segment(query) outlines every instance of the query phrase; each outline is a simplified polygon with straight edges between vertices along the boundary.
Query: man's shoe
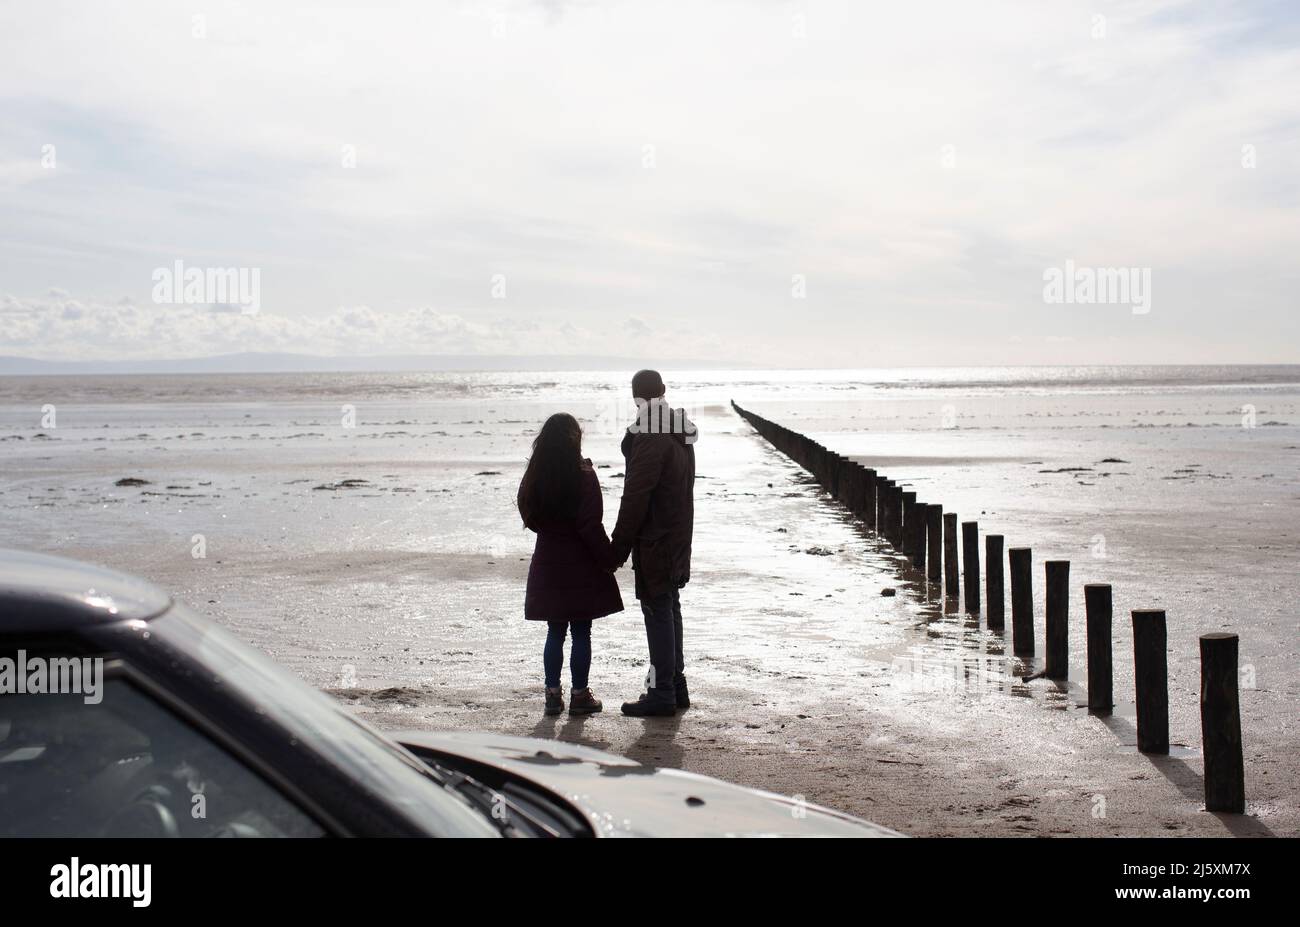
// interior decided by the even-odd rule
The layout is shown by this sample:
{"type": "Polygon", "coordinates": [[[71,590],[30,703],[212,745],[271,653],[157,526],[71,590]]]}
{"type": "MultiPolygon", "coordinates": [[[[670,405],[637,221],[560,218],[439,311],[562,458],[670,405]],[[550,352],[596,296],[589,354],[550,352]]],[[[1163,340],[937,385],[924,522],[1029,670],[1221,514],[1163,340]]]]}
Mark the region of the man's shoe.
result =
{"type": "Polygon", "coordinates": [[[675,694],[676,708],[680,710],[690,708],[691,704],[685,677],[680,677],[675,684],[675,694]]]}
{"type": "Polygon", "coordinates": [[[676,715],[676,705],[672,702],[665,702],[643,695],[637,701],[622,703],[622,714],[634,717],[664,717],[676,715]]]}
{"type": "Polygon", "coordinates": [[[558,715],[564,710],[565,706],[561,688],[547,688],[545,694],[545,715],[550,716],[558,715]]]}
{"type": "Polygon", "coordinates": [[[576,689],[571,692],[571,697],[569,711],[570,715],[585,715],[600,712],[603,707],[602,702],[595,697],[589,687],[581,690],[576,689]]]}

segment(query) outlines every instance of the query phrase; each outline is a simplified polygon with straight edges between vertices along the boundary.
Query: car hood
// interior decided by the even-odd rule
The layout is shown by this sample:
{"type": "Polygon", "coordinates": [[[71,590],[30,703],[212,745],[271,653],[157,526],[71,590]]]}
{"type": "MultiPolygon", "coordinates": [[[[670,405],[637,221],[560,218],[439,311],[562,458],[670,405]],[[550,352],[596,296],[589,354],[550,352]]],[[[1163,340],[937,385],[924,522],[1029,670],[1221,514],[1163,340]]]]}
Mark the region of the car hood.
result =
{"type": "Polygon", "coordinates": [[[897,837],[901,834],[863,820],[795,799],[734,785],[713,778],[679,770],[653,767],[588,747],[558,741],[488,733],[444,732],[397,732],[390,736],[408,747],[457,756],[503,769],[561,796],[586,816],[598,836],[794,836],[897,837]]]}

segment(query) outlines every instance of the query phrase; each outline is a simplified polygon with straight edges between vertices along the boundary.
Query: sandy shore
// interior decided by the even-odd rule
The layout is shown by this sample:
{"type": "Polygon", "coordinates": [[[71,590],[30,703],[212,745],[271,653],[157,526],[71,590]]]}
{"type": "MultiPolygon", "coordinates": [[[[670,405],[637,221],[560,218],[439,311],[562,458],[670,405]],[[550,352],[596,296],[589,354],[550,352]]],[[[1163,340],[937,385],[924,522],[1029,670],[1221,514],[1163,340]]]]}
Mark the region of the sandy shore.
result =
{"type": "MultiPolygon", "coordinates": [[[[218,425],[173,428],[185,441],[150,435],[92,454],[58,436],[12,453],[1,501],[11,533],[4,542],[98,561],[150,577],[383,728],[489,729],[575,742],[809,799],[915,835],[1300,835],[1300,750],[1291,680],[1243,691],[1249,815],[1236,818],[1203,813],[1195,680],[1182,670],[1171,680],[1172,756],[1157,759],[1136,753],[1123,645],[1116,640],[1118,713],[1108,720],[1087,714],[1078,686],[1019,682],[1000,636],[926,598],[888,553],[720,403],[696,411],[701,430],[694,579],[684,592],[688,671],[695,706],[675,719],[623,719],[616,706],[643,686],[646,650],[628,572],[620,577],[630,610],[597,622],[592,682],[607,711],[584,720],[541,716],[541,627],[519,617],[531,537],[518,529],[510,505],[532,420],[512,408],[496,423],[456,412],[418,423],[394,414],[341,441],[314,412],[258,410],[249,427],[267,434],[307,437],[202,443],[218,425]],[[195,532],[206,534],[207,557],[190,556],[195,532]],[[113,487],[116,476],[148,478],[143,487],[113,487]]],[[[615,442],[594,437],[587,451],[597,462],[611,525],[621,483],[615,442]]]]}
{"type": "MultiPolygon", "coordinates": [[[[849,811],[913,835],[1295,835],[1298,828],[1294,740],[1262,746],[1248,740],[1248,818],[1203,813],[1198,745],[1187,737],[1168,759],[1138,755],[1129,707],[1107,720],[1087,714],[1080,689],[1039,680],[1026,686],[1009,674],[1017,666],[978,623],[925,602],[900,574],[895,557],[878,548],[800,473],[737,423],[721,433],[714,424],[711,453],[730,455],[734,478],[699,483],[699,564],[684,597],[693,709],[672,720],[622,718],[616,705],[640,691],[646,648],[626,575],[629,611],[597,623],[592,684],[607,703],[606,713],[585,719],[545,719],[540,712],[540,627],[521,621],[518,606],[527,564],[520,551],[457,555],[363,551],[284,558],[269,550],[254,557],[228,559],[202,579],[186,577],[203,606],[382,728],[488,729],[567,740],[790,795],[849,811]],[[736,538],[737,523],[767,522],[769,529],[736,538]],[[887,585],[901,591],[894,599],[879,596],[887,585]]],[[[1194,696],[1174,689],[1177,714],[1194,711],[1194,696]]],[[[606,478],[607,504],[612,511],[619,481],[606,478]]]]}
{"type": "MultiPolygon", "coordinates": [[[[1201,763],[1197,746],[1175,746],[1169,758],[1137,754],[1131,710],[1122,706],[1109,720],[1091,716],[1078,687],[1038,681],[1025,686],[989,667],[1004,665],[996,651],[981,663],[960,659],[975,682],[954,686],[949,675],[952,640],[978,632],[964,616],[940,614],[936,603],[921,617],[910,593],[891,599],[878,596],[884,586],[905,590],[892,557],[877,549],[797,472],[737,428],[733,437],[758,459],[754,468],[786,488],[769,507],[785,531],[751,541],[825,564],[812,583],[774,571],[764,576],[727,569],[707,555],[686,595],[688,669],[695,705],[674,719],[626,719],[616,712],[618,701],[635,696],[644,654],[637,615],[616,616],[598,627],[593,681],[608,710],[594,717],[547,719],[541,715],[535,656],[528,646],[503,649],[491,634],[461,637],[458,668],[428,684],[329,690],[379,727],[481,728],[583,743],[653,764],[678,767],[827,804],[916,836],[978,835],[1297,835],[1295,742],[1248,750],[1249,816],[1208,815],[1202,808],[1201,763]],[[762,614],[735,623],[717,601],[751,582],[768,584],[771,604],[762,614]],[[488,680],[481,670],[485,653],[501,669],[488,680]],[[817,545],[835,551],[824,557],[805,552],[817,545]]],[[[464,582],[496,585],[486,569],[465,562],[456,573],[464,582]]],[[[717,487],[700,505],[704,520],[729,491],[717,487]]],[[[375,583],[393,570],[391,561],[374,562],[375,583]]],[[[508,566],[522,582],[525,563],[508,566]]]]}

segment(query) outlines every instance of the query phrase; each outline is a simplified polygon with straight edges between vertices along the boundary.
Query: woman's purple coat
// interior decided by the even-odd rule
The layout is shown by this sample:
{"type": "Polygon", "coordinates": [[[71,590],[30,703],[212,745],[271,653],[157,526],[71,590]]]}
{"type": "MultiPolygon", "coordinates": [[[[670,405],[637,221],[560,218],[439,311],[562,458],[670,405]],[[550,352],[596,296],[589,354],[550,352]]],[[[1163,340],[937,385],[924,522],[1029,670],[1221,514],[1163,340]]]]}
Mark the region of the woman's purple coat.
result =
{"type": "Polygon", "coordinates": [[[611,572],[615,565],[610,541],[603,525],[603,501],[598,480],[590,461],[586,460],[581,470],[579,504],[576,518],[527,525],[538,534],[527,580],[525,617],[530,620],[589,620],[622,611],[624,607],[616,580],[611,572]]]}

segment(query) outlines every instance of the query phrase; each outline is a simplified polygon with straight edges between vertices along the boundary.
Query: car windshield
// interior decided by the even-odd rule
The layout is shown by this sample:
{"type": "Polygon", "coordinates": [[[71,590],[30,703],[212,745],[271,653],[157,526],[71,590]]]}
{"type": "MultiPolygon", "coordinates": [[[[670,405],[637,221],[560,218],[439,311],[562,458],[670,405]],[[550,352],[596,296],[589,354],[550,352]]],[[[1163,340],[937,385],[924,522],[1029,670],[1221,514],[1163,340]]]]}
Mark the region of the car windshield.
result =
{"type": "Polygon", "coordinates": [[[386,739],[330,699],[253,648],[180,605],[150,623],[150,629],[193,656],[201,664],[252,701],[264,713],[333,762],[367,788],[402,808],[405,814],[431,834],[452,836],[497,835],[496,829],[454,793],[434,780],[426,767],[406,751],[386,739]]]}

